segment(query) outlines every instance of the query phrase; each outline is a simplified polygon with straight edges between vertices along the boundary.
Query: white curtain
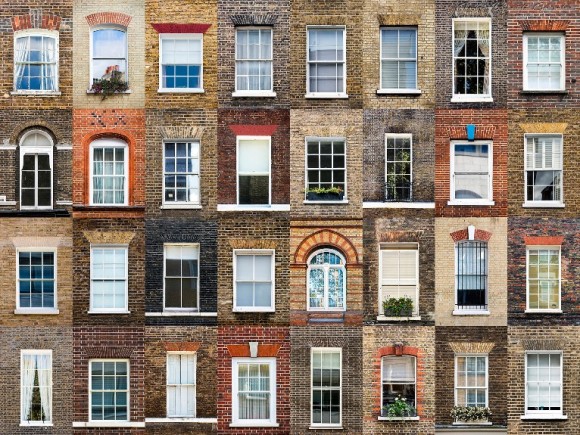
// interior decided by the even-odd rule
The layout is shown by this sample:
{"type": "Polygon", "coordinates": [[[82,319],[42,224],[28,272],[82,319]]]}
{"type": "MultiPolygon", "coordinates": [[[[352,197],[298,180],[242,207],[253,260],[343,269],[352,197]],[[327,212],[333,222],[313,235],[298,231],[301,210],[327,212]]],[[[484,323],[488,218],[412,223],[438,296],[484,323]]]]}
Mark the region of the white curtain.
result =
{"type": "Polygon", "coordinates": [[[43,81],[41,87],[44,90],[56,90],[56,70],[57,66],[56,57],[56,42],[54,38],[50,37],[44,37],[43,42],[42,61],[46,62],[43,66],[42,75],[43,81]]]}
{"type": "Polygon", "coordinates": [[[486,58],[485,61],[485,68],[484,85],[483,92],[488,94],[489,90],[489,81],[490,73],[489,69],[490,59],[489,60],[490,51],[489,30],[478,30],[478,47],[486,58]]]}
{"type": "Polygon", "coordinates": [[[26,66],[25,62],[29,59],[30,41],[30,37],[21,37],[16,39],[15,67],[15,81],[16,79],[15,88],[18,89],[22,89],[22,81],[24,70],[26,66]]]}
{"type": "Polygon", "coordinates": [[[40,389],[41,403],[42,410],[46,421],[52,421],[51,410],[51,397],[52,399],[51,389],[52,383],[51,356],[47,354],[36,355],[38,374],[38,380],[40,389]]]}
{"type": "Polygon", "coordinates": [[[22,367],[22,371],[21,375],[22,379],[22,388],[21,390],[23,407],[22,410],[22,420],[26,421],[29,415],[32,403],[32,399],[36,360],[35,355],[23,355],[22,367]]]}
{"type": "Polygon", "coordinates": [[[455,56],[458,56],[461,51],[465,45],[466,41],[467,34],[468,30],[455,30],[454,50],[455,56]]]}

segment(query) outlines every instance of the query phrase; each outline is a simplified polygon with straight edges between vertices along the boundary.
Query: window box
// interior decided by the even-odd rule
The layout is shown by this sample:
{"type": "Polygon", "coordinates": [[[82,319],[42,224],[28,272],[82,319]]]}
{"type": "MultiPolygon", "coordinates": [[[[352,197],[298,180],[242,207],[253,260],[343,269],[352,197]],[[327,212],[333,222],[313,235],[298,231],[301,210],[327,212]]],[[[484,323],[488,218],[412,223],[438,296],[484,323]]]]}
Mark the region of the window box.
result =
{"type": "Polygon", "coordinates": [[[491,425],[489,418],[492,414],[489,408],[485,406],[454,406],[450,414],[454,419],[454,425],[491,425]]]}
{"type": "Polygon", "coordinates": [[[320,193],[309,191],[306,196],[307,201],[342,201],[344,198],[344,192],[320,192],[320,193]]]}
{"type": "Polygon", "coordinates": [[[90,89],[91,93],[96,94],[102,95],[102,100],[104,100],[108,97],[115,94],[125,93],[128,89],[128,83],[122,79],[122,73],[118,71],[111,71],[111,78],[94,79],[92,85],[90,89]]]}

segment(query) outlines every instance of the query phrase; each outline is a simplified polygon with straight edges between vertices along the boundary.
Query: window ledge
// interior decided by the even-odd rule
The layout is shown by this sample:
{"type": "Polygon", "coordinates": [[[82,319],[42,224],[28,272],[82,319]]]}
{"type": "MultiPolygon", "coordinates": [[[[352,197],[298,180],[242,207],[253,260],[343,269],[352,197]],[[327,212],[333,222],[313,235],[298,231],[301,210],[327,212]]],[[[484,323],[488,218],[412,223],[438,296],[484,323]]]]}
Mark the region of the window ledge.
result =
{"type": "Polygon", "coordinates": [[[160,209],[164,210],[165,209],[202,209],[202,206],[198,204],[164,204],[160,206],[160,209]]]}
{"type": "Polygon", "coordinates": [[[145,315],[147,317],[217,317],[217,312],[198,312],[176,311],[165,311],[161,312],[146,312],[145,315]]]}
{"type": "Polygon", "coordinates": [[[387,95],[391,94],[396,95],[421,95],[422,91],[419,89],[378,89],[376,92],[377,95],[387,95]]]}
{"type": "Polygon", "coordinates": [[[489,103],[493,102],[493,98],[490,96],[473,97],[473,96],[454,95],[451,99],[450,101],[452,102],[463,103],[476,103],[478,102],[489,103]]]}
{"type": "Polygon", "coordinates": [[[340,426],[324,425],[319,425],[321,426],[315,425],[311,425],[310,427],[309,425],[309,430],[342,430],[344,429],[343,426],[339,425],[340,426]]]}
{"type": "Polygon", "coordinates": [[[363,202],[363,209],[365,208],[369,209],[376,208],[397,209],[401,208],[410,209],[435,209],[435,202],[363,202]]]}
{"type": "Polygon", "coordinates": [[[473,422],[453,422],[452,425],[455,426],[492,426],[493,424],[492,422],[486,421],[481,422],[477,421],[473,422]]]}
{"type": "Polygon", "coordinates": [[[24,308],[14,309],[14,314],[21,315],[58,315],[59,313],[59,309],[51,308],[29,308],[31,309],[24,308]]]}
{"type": "Polygon", "coordinates": [[[332,204],[336,205],[343,204],[347,204],[350,202],[347,200],[336,200],[338,201],[330,200],[321,200],[317,201],[315,200],[305,200],[304,199],[303,204],[313,204],[317,205],[324,204],[332,204]]]}
{"type": "MultiPolygon", "coordinates": [[[[132,94],[132,91],[130,90],[126,90],[128,91],[119,92],[115,92],[109,96],[119,95],[126,94],[132,94]]],[[[102,92],[97,93],[89,89],[88,88],[86,92],[87,94],[96,95],[102,95],[102,92]]]]}
{"type": "MultiPolygon", "coordinates": [[[[408,321],[419,321],[421,320],[421,316],[401,317],[391,317],[380,315],[375,319],[378,321],[395,321],[399,322],[408,321]]],[[[379,417],[382,418],[384,417],[379,417]]]]}
{"type": "Polygon", "coordinates": [[[21,422],[19,426],[22,427],[52,427],[53,425],[53,423],[49,422],[21,422]]]}
{"type": "Polygon", "coordinates": [[[47,97],[51,97],[60,96],[63,94],[59,91],[42,91],[22,90],[11,91],[10,94],[12,96],[28,96],[47,97]]]}
{"type": "Polygon", "coordinates": [[[184,417],[168,417],[166,418],[146,418],[145,421],[147,423],[198,423],[217,424],[217,418],[206,418],[184,417]]]}
{"type": "Polygon", "coordinates": [[[564,89],[565,90],[525,90],[525,89],[520,91],[520,94],[526,95],[527,94],[534,95],[534,94],[538,95],[545,94],[554,94],[565,95],[569,94],[569,91],[564,89]]]}
{"type": "Polygon", "coordinates": [[[447,202],[447,205],[454,206],[493,206],[495,205],[495,201],[491,200],[451,200],[447,202]]]}
{"type": "Polygon", "coordinates": [[[0,201],[0,206],[14,206],[18,203],[15,201],[0,201]]]}
{"type": "Polygon", "coordinates": [[[560,309],[526,309],[524,312],[527,314],[561,314],[564,312],[560,309]]]}
{"type": "Polygon", "coordinates": [[[491,314],[489,310],[474,310],[465,309],[461,310],[453,310],[453,315],[464,316],[488,316],[491,314]]]}
{"type": "Polygon", "coordinates": [[[521,415],[520,418],[522,420],[566,420],[568,419],[567,415],[555,414],[553,415],[547,414],[543,415],[521,415]]]}
{"type": "Polygon", "coordinates": [[[259,309],[255,308],[234,308],[233,307],[232,312],[237,313],[274,313],[276,309],[272,308],[259,309]]]}
{"type": "Polygon", "coordinates": [[[347,99],[349,98],[347,94],[345,93],[306,93],[304,97],[307,99],[347,99]]]}
{"type": "Polygon", "coordinates": [[[145,422],[113,421],[95,421],[93,422],[73,422],[72,425],[73,427],[88,428],[95,428],[106,427],[110,428],[114,427],[119,428],[145,428],[145,422]]]}
{"type": "Polygon", "coordinates": [[[238,423],[231,423],[230,422],[229,427],[239,428],[248,427],[279,427],[279,423],[274,422],[272,423],[259,423],[261,422],[254,423],[250,422],[246,423],[236,422],[238,423]]]}
{"type": "Polygon", "coordinates": [[[565,204],[564,203],[548,201],[537,201],[535,202],[532,201],[528,202],[524,202],[521,207],[528,208],[565,208],[565,204]]]}
{"type": "Polygon", "coordinates": [[[283,211],[290,211],[290,205],[288,204],[257,205],[249,205],[227,204],[217,204],[217,211],[262,211],[266,212],[283,211]]]}
{"type": "Polygon", "coordinates": [[[276,92],[270,91],[236,91],[231,94],[231,96],[235,98],[239,97],[244,98],[272,98],[277,96],[276,92]]]}
{"type": "Polygon", "coordinates": [[[383,417],[379,416],[378,419],[380,421],[419,421],[420,419],[420,417],[419,416],[411,417],[383,417]]]}
{"type": "Polygon", "coordinates": [[[86,313],[89,314],[96,314],[100,315],[104,314],[105,315],[130,314],[132,312],[130,311],[96,311],[90,310],[86,313]]]}
{"type": "Polygon", "coordinates": [[[204,89],[200,88],[190,88],[192,89],[186,88],[170,88],[164,89],[166,88],[161,88],[156,91],[159,93],[205,93],[204,89]]]}

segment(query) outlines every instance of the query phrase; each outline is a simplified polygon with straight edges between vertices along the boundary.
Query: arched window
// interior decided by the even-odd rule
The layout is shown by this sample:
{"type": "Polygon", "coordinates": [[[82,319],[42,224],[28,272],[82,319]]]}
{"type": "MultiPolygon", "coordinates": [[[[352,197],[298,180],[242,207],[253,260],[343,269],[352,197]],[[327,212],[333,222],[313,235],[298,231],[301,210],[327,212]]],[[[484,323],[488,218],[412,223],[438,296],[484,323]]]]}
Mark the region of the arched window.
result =
{"type": "Polygon", "coordinates": [[[20,206],[24,209],[48,209],[52,208],[52,192],[53,142],[51,136],[44,132],[39,130],[30,130],[23,135],[20,141],[20,206]]]}
{"type": "Polygon", "coordinates": [[[46,91],[51,92],[58,91],[58,32],[44,29],[29,29],[15,32],[14,43],[14,90],[18,92],[36,92],[41,93],[46,91]]]}
{"type": "Polygon", "coordinates": [[[114,79],[127,82],[127,39],[126,28],[109,27],[92,28],[91,35],[91,42],[92,46],[91,53],[91,85],[97,80],[105,79],[109,80],[114,79]]]}
{"type": "Polygon", "coordinates": [[[455,267],[456,285],[456,310],[487,310],[487,276],[488,266],[487,243],[480,241],[463,241],[456,244],[456,263],[455,267]]]}
{"type": "Polygon", "coordinates": [[[345,260],[343,256],[335,250],[329,249],[321,249],[312,254],[308,262],[308,273],[307,277],[308,295],[308,306],[309,310],[336,310],[341,311],[345,309],[346,291],[346,277],[345,260]]]}

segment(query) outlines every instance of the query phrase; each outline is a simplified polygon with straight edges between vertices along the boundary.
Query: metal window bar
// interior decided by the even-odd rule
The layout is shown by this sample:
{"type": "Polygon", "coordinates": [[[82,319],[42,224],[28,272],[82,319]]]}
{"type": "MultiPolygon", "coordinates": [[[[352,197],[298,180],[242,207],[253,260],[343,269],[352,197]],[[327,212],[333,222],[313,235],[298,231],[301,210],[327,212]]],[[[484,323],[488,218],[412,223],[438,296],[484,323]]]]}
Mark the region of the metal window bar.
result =
{"type": "Polygon", "coordinates": [[[483,310],[487,309],[487,244],[483,242],[476,242],[470,241],[457,244],[457,265],[456,280],[457,298],[456,309],[483,310]]]}

